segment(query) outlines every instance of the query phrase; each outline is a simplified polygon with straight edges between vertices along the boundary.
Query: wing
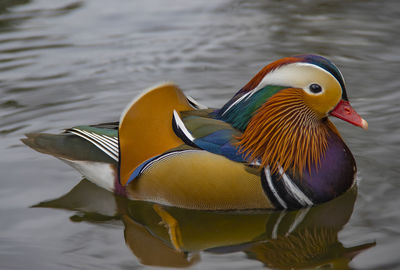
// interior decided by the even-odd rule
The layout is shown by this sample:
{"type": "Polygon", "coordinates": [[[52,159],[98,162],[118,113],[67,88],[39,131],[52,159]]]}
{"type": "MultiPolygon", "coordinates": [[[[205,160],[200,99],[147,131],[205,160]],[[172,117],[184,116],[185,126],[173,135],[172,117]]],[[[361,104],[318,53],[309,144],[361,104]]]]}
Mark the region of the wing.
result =
{"type": "Polygon", "coordinates": [[[192,100],[188,99],[177,86],[171,83],[164,83],[146,91],[129,105],[122,115],[119,127],[120,161],[120,181],[122,185],[126,184],[134,170],[141,164],[147,160],[163,153],[184,143],[174,132],[171,126],[174,111],[183,111],[197,109],[192,100]]]}
{"type": "Polygon", "coordinates": [[[95,125],[87,126],[79,126],[71,128],[66,130],[65,133],[70,133],[80,137],[90,142],[114,160],[118,162],[119,158],[118,133],[118,122],[111,123],[107,123],[95,125]]]}
{"type": "Polygon", "coordinates": [[[176,134],[184,141],[188,144],[216,154],[224,156],[231,160],[239,162],[246,162],[243,154],[239,150],[236,144],[238,142],[237,138],[242,134],[239,130],[233,128],[230,124],[218,119],[214,119],[214,110],[210,109],[206,110],[197,110],[180,112],[179,115],[176,111],[174,114],[174,120],[173,124],[176,134]]]}

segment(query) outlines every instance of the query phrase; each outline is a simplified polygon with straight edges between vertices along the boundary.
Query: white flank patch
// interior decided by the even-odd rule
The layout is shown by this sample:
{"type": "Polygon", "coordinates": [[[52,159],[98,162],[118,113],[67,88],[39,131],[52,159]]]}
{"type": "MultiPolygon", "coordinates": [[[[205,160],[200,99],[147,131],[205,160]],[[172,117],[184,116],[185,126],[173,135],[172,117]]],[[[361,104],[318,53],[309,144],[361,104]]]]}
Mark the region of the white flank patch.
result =
{"type": "Polygon", "coordinates": [[[82,175],[93,183],[109,191],[113,192],[114,190],[115,171],[113,170],[112,165],[108,163],[87,161],[81,161],[59,158],[63,161],[74,168],[82,174],[82,175]]]}

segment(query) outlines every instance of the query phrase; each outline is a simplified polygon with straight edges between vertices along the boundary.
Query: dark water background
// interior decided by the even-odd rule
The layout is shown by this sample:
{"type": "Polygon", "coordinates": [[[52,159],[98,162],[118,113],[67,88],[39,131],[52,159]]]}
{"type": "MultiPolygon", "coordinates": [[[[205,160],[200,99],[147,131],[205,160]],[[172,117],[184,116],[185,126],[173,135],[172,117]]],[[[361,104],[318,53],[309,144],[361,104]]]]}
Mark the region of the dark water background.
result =
{"type": "MultiPolygon", "coordinates": [[[[345,247],[376,241],[376,246],[364,251],[353,259],[348,267],[356,269],[400,269],[400,72],[400,2],[394,0],[310,1],[240,1],[234,0],[204,1],[128,1],[10,0],[0,2],[0,260],[0,269],[135,269],[146,268],[125,244],[123,223],[119,219],[102,221],[95,218],[90,222],[81,221],[79,210],[71,211],[29,207],[43,201],[58,197],[66,193],[79,182],[80,176],[77,172],[54,158],[34,152],[19,141],[28,132],[57,132],[66,127],[117,120],[125,105],[143,89],[162,81],[171,80],[179,84],[185,93],[210,106],[220,106],[248,81],[261,67],[275,59],[300,53],[317,53],[328,57],[338,65],[345,77],[349,96],[354,108],[369,122],[370,129],[366,132],[341,121],[334,121],[355,156],[358,166],[359,192],[351,219],[339,234],[339,240],[345,247]]],[[[221,254],[214,252],[200,252],[201,259],[192,265],[194,269],[251,269],[264,268],[263,264],[240,251],[221,254]]],[[[106,201],[93,201],[105,212],[113,212],[115,205],[106,201]]]]}

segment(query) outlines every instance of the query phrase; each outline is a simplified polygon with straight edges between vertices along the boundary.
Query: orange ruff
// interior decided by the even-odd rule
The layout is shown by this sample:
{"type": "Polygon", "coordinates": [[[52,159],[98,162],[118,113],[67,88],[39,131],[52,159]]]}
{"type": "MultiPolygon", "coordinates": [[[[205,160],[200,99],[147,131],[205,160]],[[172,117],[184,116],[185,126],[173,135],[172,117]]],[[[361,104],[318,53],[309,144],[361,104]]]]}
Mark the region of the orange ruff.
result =
{"type": "Polygon", "coordinates": [[[338,133],[336,129],[328,119],[322,120],[305,104],[304,99],[305,92],[301,89],[289,88],[281,91],[273,96],[257,110],[251,119],[242,136],[239,137],[238,145],[241,152],[247,153],[246,157],[252,161],[260,159],[262,167],[270,166],[271,173],[278,172],[279,164],[285,172],[291,167],[301,175],[306,167],[311,171],[311,165],[314,163],[317,169],[321,159],[325,154],[327,146],[327,138],[330,128],[334,133],[338,133]]]}

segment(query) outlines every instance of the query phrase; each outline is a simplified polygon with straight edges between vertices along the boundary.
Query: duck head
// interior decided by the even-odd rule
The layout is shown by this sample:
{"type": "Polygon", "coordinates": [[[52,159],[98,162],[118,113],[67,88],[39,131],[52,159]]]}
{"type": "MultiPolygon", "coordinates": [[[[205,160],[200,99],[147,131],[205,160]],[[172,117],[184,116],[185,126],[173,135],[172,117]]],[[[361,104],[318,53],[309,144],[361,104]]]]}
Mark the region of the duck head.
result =
{"type": "Polygon", "coordinates": [[[317,166],[327,147],[327,139],[332,133],[340,136],[333,124],[328,120],[328,116],[334,116],[367,130],[368,124],[351,106],[348,100],[343,76],[335,65],[326,58],[316,55],[299,55],[278,60],[266,66],[251,80],[227,103],[218,112],[220,119],[230,123],[236,128],[243,132],[238,144],[243,153],[253,161],[259,161],[264,166],[269,166],[276,172],[281,165],[285,170],[293,166],[300,174],[307,165],[310,170],[313,165],[317,166]]]}

